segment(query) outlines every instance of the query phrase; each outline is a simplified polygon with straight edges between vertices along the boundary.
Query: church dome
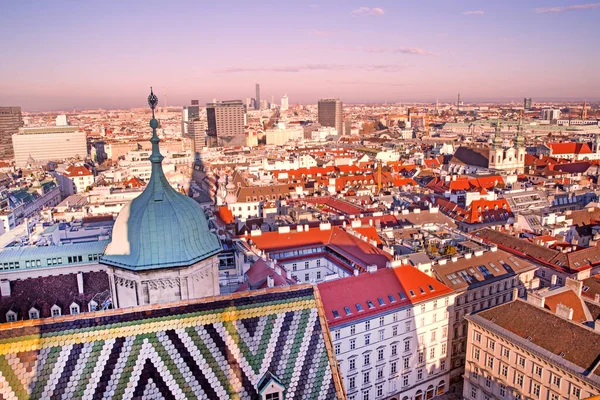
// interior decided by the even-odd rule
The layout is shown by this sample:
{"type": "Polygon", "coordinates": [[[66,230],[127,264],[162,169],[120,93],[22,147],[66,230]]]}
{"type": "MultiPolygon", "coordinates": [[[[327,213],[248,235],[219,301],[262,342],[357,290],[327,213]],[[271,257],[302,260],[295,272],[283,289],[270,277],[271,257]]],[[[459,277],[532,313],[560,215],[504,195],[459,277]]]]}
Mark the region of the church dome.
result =
{"type": "Polygon", "coordinates": [[[163,172],[161,163],[163,158],[158,147],[159,139],[155,132],[159,122],[153,117],[150,124],[153,129],[152,144],[152,153],[149,158],[152,163],[152,172],[150,180],[142,193],[122,209],[118,216],[113,229],[112,241],[106,248],[104,256],[100,259],[102,263],[132,270],[138,270],[188,266],[219,253],[223,249],[217,236],[210,231],[203,210],[193,199],[174,190],[170,185],[163,172]]]}

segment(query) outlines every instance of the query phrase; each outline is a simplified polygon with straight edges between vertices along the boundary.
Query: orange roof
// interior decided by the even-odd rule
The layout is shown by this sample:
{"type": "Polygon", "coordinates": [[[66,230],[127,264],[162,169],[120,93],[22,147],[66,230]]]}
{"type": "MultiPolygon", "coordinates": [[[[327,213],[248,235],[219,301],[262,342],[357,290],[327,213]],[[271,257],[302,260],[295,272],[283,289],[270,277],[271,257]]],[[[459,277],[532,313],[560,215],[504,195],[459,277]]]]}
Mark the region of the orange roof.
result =
{"type": "Polygon", "coordinates": [[[573,309],[573,321],[578,322],[586,322],[587,318],[584,311],[582,301],[572,290],[567,290],[551,295],[545,296],[545,300],[544,307],[556,313],[556,308],[558,304],[562,304],[569,307],[573,309]]]}
{"type": "Polygon", "coordinates": [[[592,150],[590,148],[587,143],[552,143],[547,145],[551,148],[551,154],[591,154],[592,150]]]}
{"type": "Polygon", "coordinates": [[[407,306],[450,294],[452,290],[437,280],[427,275],[410,265],[406,265],[394,268],[387,268],[371,273],[366,273],[317,284],[320,293],[328,325],[333,326],[363,318],[367,315],[374,315],[407,306]],[[347,308],[350,313],[345,312],[347,308]]]}
{"type": "Polygon", "coordinates": [[[226,224],[230,224],[235,222],[235,220],[233,214],[230,209],[226,206],[220,206],[218,210],[218,214],[221,220],[226,224]]]}
{"type": "Polygon", "coordinates": [[[68,177],[83,176],[89,176],[93,175],[91,171],[87,168],[84,166],[73,166],[73,165],[68,167],[65,171],[65,175],[70,176],[68,177]]]}

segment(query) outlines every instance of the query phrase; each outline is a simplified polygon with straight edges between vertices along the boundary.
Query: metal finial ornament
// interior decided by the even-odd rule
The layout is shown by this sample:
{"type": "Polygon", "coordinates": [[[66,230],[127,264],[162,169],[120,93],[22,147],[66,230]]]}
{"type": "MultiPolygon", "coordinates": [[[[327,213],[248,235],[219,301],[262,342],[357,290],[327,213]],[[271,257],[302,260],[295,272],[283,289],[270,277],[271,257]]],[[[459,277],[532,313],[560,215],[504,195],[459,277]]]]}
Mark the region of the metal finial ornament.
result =
{"type": "Polygon", "coordinates": [[[148,104],[152,110],[154,110],[158,104],[158,98],[153,92],[151,86],[151,92],[149,96],[148,97],[148,104]]]}

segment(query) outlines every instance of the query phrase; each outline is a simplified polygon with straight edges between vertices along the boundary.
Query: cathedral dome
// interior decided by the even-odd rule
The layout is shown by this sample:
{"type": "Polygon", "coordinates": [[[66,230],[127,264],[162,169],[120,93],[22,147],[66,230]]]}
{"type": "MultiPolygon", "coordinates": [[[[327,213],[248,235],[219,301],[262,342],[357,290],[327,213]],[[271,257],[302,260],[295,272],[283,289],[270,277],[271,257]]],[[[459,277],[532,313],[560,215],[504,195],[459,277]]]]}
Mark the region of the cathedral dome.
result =
{"type": "Polygon", "coordinates": [[[159,151],[158,144],[160,140],[156,134],[157,121],[153,118],[150,125],[153,129],[152,144],[152,153],[149,158],[152,163],[152,172],[150,180],[143,192],[122,209],[118,216],[113,229],[112,241],[106,248],[104,256],[100,259],[102,263],[132,270],[140,270],[188,266],[219,253],[222,249],[220,241],[209,229],[203,210],[193,199],[174,190],[170,185],[163,172],[161,163],[163,158],[159,151]]]}

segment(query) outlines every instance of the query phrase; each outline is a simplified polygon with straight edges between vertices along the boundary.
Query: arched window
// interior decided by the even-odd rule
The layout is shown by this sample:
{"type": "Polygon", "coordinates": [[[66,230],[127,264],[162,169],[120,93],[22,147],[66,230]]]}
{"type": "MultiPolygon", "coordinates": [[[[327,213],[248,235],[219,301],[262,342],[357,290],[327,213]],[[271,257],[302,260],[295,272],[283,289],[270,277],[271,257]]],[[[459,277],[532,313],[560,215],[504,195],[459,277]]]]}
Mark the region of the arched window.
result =
{"type": "Polygon", "coordinates": [[[415,400],[423,400],[423,392],[422,390],[418,390],[415,395],[415,400]]]}
{"type": "Polygon", "coordinates": [[[493,154],[491,158],[491,163],[494,163],[495,161],[495,157],[493,154]]]}
{"type": "Polygon", "coordinates": [[[437,394],[438,396],[444,394],[445,392],[445,381],[443,380],[441,381],[440,381],[437,387],[437,394]]]}
{"type": "Polygon", "coordinates": [[[429,385],[426,392],[426,399],[429,400],[433,398],[434,396],[434,387],[433,385],[429,385]]]}

